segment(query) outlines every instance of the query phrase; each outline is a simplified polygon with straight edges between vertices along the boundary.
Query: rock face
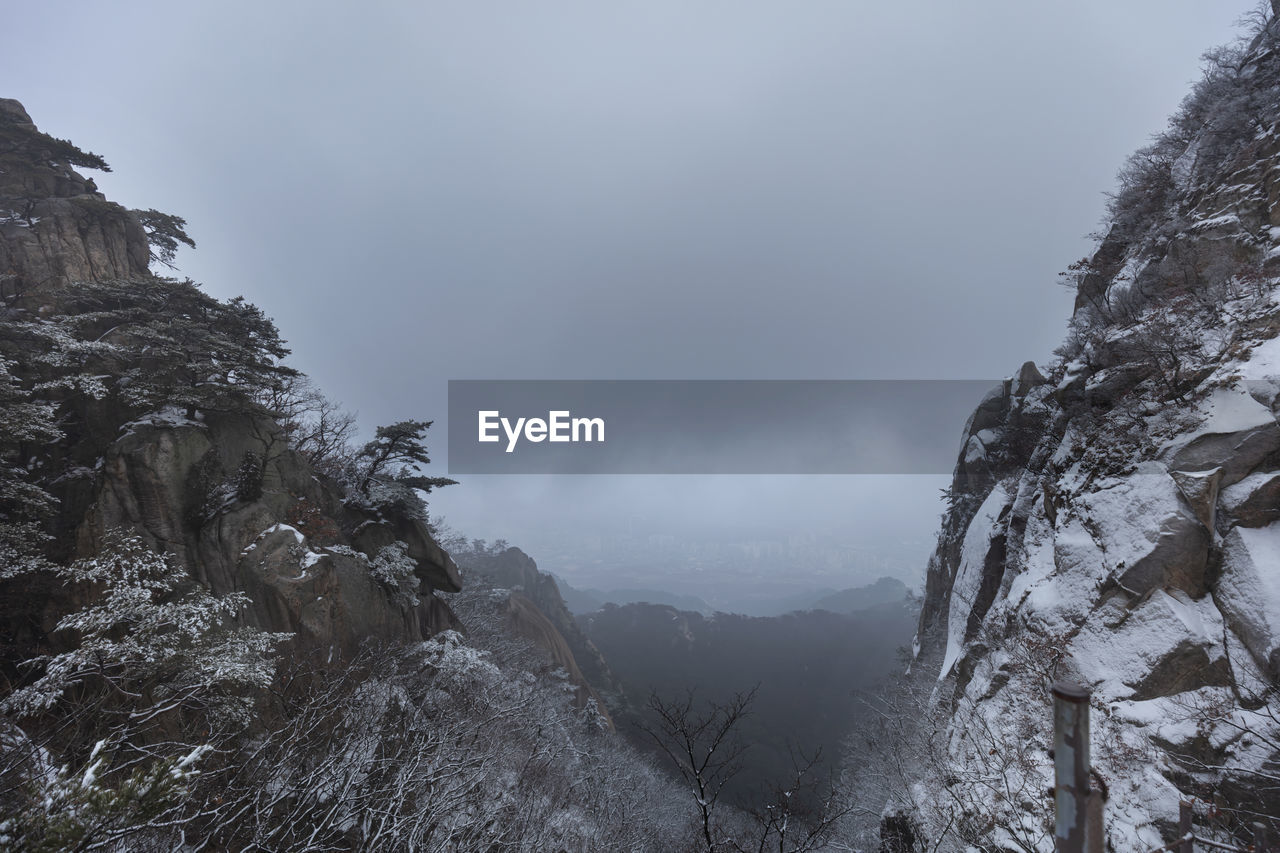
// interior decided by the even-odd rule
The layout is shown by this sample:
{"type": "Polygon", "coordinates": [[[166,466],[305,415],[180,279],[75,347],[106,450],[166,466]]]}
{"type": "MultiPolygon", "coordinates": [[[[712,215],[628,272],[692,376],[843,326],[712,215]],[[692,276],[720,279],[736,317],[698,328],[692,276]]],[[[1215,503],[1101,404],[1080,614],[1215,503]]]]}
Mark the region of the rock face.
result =
{"type": "Polygon", "coordinates": [[[516,632],[533,641],[547,652],[555,662],[562,666],[585,696],[596,697],[601,708],[620,709],[627,703],[622,689],[600,651],[581,629],[566,605],[552,576],[539,570],[534,560],[518,548],[508,548],[499,552],[471,552],[459,557],[464,573],[478,575],[494,586],[514,592],[509,598],[509,617],[516,632]]]}
{"type": "Polygon", "coordinates": [[[92,485],[94,496],[76,530],[76,557],[95,553],[106,531],[119,528],[137,531],[153,549],[175,554],[195,577],[217,595],[241,589],[254,601],[247,622],[264,630],[294,632],[307,643],[335,646],[350,653],[366,638],[392,642],[418,640],[454,625],[432,591],[458,591],[461,581],[456,567],[418,520],[373,518],[344,504],[296,453],[284,447],[271,422],[246,416],[212,416],[202,422],[157,418],[134,424],[108,448],[92,485]],[[418,582],[419,605],[400,603],[370,575],[369,560],[397,541],[405,542],[418,582]],[[261,481],[247,496],[240,484],[244,460],[252,454],[263,459],[261,481]]]}
{"type": "Polygon", "coordinates": [[[150,255],[147,237],[139,221],[120,206],[106,201],[92,182],[75,171],[60,155],[59,141],[40,133],[19,101],[0,98],[0,296],[9,299],[20,295],[25,304],[48,304],[50,294],[69,281],[123,279],[147,275],[150,255]]]}
{"type": "MultiPolygon", "coordinates": [[[[1095,766],[1110,783],[1106,832],[1115,850],[1153,849],[1166,841],[1182,796],[1216,791],[1222,807],[1280,815],[1280,798],[1260,780],[1276,766],[1280,677],[1280,176],[1280,129],[1272,112],[1253,130],[1241,125],[1246,97],[1273,104],[1280,98],[1280,24],[1273,18],[1256,39],[1201,83],[1167,133],[1135,159],[1113,206],[1114,221],[1098,252],[1082,266],[1070,336],[1045,374],[1026,366],[981,401],[966,427],[937,548],[930,562],[912,674],[925,683],[934,710],[947,717],[940,760],[956,768],[950,779],[919,779],[918,795],[892,807],[893,822],[934,841],[950,832],[945,803],[966,797],[965,774],[1015,774],[1019,790],[1038,790],[1051,778],[1048,685],[1060,677],[1081,682],[1093,691],[1095,766]],[[994,763],[1008,752],[1029,756],[1016,767],[994,763]],[[987,734],[1001,742],[988,752],[973,748],[987,734]]],[[[1033,797],[1006,805],[971,798],[997,848],[1052,848],[1043,829],[1048,807],[1033,797]]]]}
{"type": "MultiPolygon", "coordinates": [[[[138,406],[113,393],[63,390],[56,399],[68,434],[59,444],[32,449],[40,470],[64,472],[44,485],[57,500],[57,516],[49,521],[54,559],[69,560],[96,554],[110,530],[136,532],[152,549],[170,554],[215,595],[243,590],[253,601],[242,621],[267,631],[293,633],[300,644],[350,654],[366,641],[406,644],[458,624],[436,592],[460,590],[461,578],[450,556],[434,541],[423,522],[396,508],[362,509],[363,503],[345,500],[338,485],[317,474],[303,457],[289,448],[276,423],[253,404],[188,413],[169,407],[136,418],[138,406]]],[[[66,288],[70,282],[119,281],[125,287],[146,281],[151,254],[147,233],[135,215],[108,201],[72,165],[106,168],[100,158],[38,131],[19,102],[0,99],[0,311],[15,324],[71,312],[66,288]]],[[[17,660],[45,642],[61,597],[83,593],[56,590],[31,593],[0,627],[0,636],[13,637],[17,660]]],[[[5,351],[31,363],[24,366],[38,382],[41,353],[15,343],[5,351]]]]}

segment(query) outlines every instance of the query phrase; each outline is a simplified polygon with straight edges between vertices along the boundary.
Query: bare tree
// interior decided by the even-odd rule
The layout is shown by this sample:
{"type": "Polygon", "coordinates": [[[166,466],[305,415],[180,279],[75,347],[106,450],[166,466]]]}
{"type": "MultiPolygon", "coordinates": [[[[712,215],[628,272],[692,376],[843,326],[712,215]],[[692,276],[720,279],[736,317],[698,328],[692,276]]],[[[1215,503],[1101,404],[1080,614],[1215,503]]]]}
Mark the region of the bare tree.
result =
{"type": "Polygon", "coordinates": [[[643,724],[642,728],[671,763],[694,796],[700,819],[700,830],[707,853],[726,848],[729,842],[717,821],[717,809],[724,787],[742,770],[741,757],[747,746],[737,737],[736,727],[747,715],[758,688],[753,688],[748,692],[736,694],[723,704],[698,702],[694,690],[688,690],[682,699],[665,700],[654,690],[646,705],[655,718],[654,724],[643,724]]]}
{"type": "Polygon", "coordinates": [[[351,443],[356,431],[356,415],[323,395],[305,375],[283,377],[266,388],[259,394],[259,401],[276,419],[281,427],[288,445],[302,454],[315,469],[332,477],[340,476],[342,465],[355,456],[351,443]]]}
{"type": "Polygon", "coordinates": [[[826,848],[843,819],[854,810],[852,801],[835,778],[821,775],[822,756],[820,748],[811,754],[795,749],[791,749],[792,773],[784,782],[769,784],[761,804],[750,809],[749,813],[755,825],[753,831],[742,833],[742,837],[733,841],[733,849],[745,853],[764,853],[773,849],[781,853],[805,853],[826,848]]]}

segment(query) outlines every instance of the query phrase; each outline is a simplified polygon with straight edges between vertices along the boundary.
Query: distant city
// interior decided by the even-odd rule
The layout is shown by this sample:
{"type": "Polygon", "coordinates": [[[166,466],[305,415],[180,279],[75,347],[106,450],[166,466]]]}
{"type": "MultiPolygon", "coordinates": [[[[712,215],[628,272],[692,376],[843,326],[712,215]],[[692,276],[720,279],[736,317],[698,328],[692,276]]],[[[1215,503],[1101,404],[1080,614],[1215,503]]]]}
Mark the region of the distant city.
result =
{"type": "Polygon", "coordinates": [[[738,540],[688,537],[664,533],[576,533],[545,530],[530,533],[512,543],[529,553],[543,570],[552,572],[578,589],[649,588],[699,597],[715,609],[760,615],[777,611],[782,600],[808,601],[815,592],[829,592],[865,585],[888,575],[917,590],[921,587],[931,541],[906,541],[874,548],[849,544],[833,536],[814,533],[738,540]]]}

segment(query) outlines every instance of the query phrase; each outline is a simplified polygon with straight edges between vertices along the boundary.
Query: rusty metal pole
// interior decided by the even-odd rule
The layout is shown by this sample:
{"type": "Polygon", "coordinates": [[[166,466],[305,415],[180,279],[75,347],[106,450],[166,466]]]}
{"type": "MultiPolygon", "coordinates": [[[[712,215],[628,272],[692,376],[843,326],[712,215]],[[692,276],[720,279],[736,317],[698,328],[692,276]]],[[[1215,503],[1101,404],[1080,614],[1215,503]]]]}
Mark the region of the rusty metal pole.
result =
{"type": "Polygon", "coordinates": [[[1102,849],[1101,838],[1088,838],[1095,833],[1088,832],[1091,788],[1090,773],[1089,691],[1078,684],[1060,681],[1050,688],[1054,699],[1055,823],[1055,849],[1060,853],[1093,853],[1102,849]]]}
{"type": "Polygon", "coordinates": [[[1268,843],[1268,837],[1267,828],[1265,824],[1261,822],[1255,822],[1253,826],[1254,828],[1254,850],[1258,853],[1267,853],[1271,849],[1268,843]]]}
{"type": "Polygon", "coordinates": [[[1193,807],[1191,802],[1184,800],[1180,802],[1179,823],[1179,838],[1176,849],[1177,853],[1193,853],[1194,849],[1193,832],[1193,807]]]}

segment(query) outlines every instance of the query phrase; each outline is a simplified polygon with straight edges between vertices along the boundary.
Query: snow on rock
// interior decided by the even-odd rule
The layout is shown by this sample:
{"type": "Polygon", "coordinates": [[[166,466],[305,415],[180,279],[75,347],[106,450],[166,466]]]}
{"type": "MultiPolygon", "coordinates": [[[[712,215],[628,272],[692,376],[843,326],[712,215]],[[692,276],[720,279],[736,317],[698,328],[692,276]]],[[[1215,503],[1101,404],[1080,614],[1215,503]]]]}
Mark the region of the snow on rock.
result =
{"type": "Polygon", "coordinates": [[[1222,472],[1221,466],[1207,470],[1191,472],[1171,471],[1170,475],[1199,520],[1207,530],[1213,531],[1222,472]]]}
{"type": "Polygon", "coordinates": [[[1248,382],[1241,382],[1230,387],[1216,389],[1202,406],[1204,419],[1198,428],[1181,433],[1161,454],[1169,469],[1183,472],[1204,471],[1216,467],[1222,467],[1222,486],[1228,486],[1241,480],[1269,456],[1280,450],[1280,429],[1270,409],[1258,401],[1247,389],[1255,386],[1248,382]]]}
{"type": "Polygon", "coordinates": [[[1280,678],[1280,524],[1273,524],[1263,528],[1236,527],[1225,539],[1221,574],[1215,593],[1219,606],[1233,629],[1260,667],[1274,678],[1280,678]]]}
{"type": "Polygon", "coordinates": [[[191,427],[204,429],[207,425],[201,420],[187,417],[183,409],[173,406],[165,406],[158,410],[126,423],[120,427],[120,432],[125,435],[133,434],[138,427],[155,427],[168,428],[191,427]]]}
{"type": "Polygon", "coordinates": [[[1262,527],[1280,519],[1280,472],[1256,472],[1222,491],[1219,503],[1224,514],[1237,524],[1249,527],[1262,527]]]}
{"type": "Polygon", "coordinates": [[[1087,615],[1087,602],[1079,596],[1082,589],[1092,589],[1107,572],[1105,556],[1079,518],[1072,518],[1063,523],[1052,538],[1045,537],[1026,553],[1026,569],[1012,581],[1007,597],[1009,601],[1016,602],[1023,616],[1044,631],[1055,634],[1064,634],[1087,615]]]}
{"type": "Polygon", "coordinates": [[[1009,495],[998,484],[986,498],[967,530],[962,548],[961,562],[952,586],[948,623],[948,639],[946,652],[939,678],[945,678],[961,655],[964,646],[966,630],[971,612],[981,586],[987,555],[1001,515],[1010,501],[1009,495]]]}
{"type": "Polygon", "coordinates": [[[1104,699],[1146,699],[1178,693],[1210,684],[1227,684],[1230,672],[1223,643],[1223,619],[1209,596],[1194,601],[1181,591],[1157,591],[1131,611],[1117,597],[1110,598],[1084,626],[1070,644],[1070,652],[1084,680],[1104,699]]]}
{"type": "Polygon", "coordinates": [[[1280,338],[1271,338],[1261,343],[1252,350],[1243,364],[1236,367],[1235,373],[1243,379],[1246,386],[1255,381],[1262,382],[1274,379],[1280,378],[1280,338]]]}
{"type": "Polygon", "coordinates": [[[1159,463],[1142,463],[1131,475],[1111,478],[1077,499],[1077,512],[1090,520],[1095,539],[1103,550],[1109,570],[1114,572],[1121,586],[1131,593],[1140,595],[1158,588],[1173,587],[1195,595],[1203,594],[1211,534],[1186,501],[1176,483],[1159,463]]]}
{"type": "Polygon", "coordinates": [[[290,525],[282,523],[278,523],[263,531],[259,538],[279,532],[284,531],[291,532],[294,536],[297,544],[302,545],[305,541],[305,536],[295,528],[290,525]]]}

